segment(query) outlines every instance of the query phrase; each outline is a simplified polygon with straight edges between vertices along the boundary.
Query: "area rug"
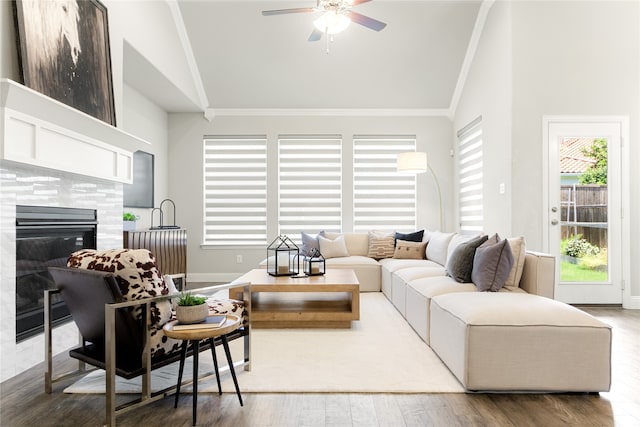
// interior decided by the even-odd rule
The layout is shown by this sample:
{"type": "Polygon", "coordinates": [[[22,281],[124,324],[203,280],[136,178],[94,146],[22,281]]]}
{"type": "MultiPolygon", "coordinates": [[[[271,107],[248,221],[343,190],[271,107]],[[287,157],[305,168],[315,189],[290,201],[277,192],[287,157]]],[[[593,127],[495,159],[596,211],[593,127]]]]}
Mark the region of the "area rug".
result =
{"type": "MultiPolygon", "coordinates": [[[[463,392],[463,388],[430,348],[422,341],[382,293],[362,293],[360,320],[352,322],[352,329],[253,329],[252,334],[252,371],[245,371],[240,369],[236,371],[241,392],[377,393],[436,393],[463,392]]],[[[65,393],[104,393],[104,371],[94,371],[65,389],[65,393]]],[[[152,390],[160,389],[176,383],[178,368],[176,364],[154,371],[152,377],[152,390]]],[[[118,393],[134,393],[140,391],[140,378],[128,381],[117,378],[116,389],[118,393]]],[[[200,354],[199,373],[213,372],[210,353],[204,352],[200,354]]],[[[199,382],[199,392],[218,392],[214,376],[199,382]]],[[[227,370],[221,374],[223,392],[234,392],[234,385],[227,370]]],[[[230,342],[234,360],[242,360],[242,339],[230,342]]],[[[191,359],[187,359],[184,379],[191,378],[191,359]]],[[[226,366],[226,360],[222,349],[218,349],[218,359],[222,366],[226,366]]]]}

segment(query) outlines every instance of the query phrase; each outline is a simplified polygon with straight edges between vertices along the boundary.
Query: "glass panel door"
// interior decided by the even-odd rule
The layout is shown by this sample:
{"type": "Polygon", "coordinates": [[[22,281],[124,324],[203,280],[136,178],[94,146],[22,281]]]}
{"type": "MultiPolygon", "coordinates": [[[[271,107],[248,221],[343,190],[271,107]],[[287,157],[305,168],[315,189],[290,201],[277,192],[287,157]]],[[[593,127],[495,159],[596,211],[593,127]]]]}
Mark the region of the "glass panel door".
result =
{"type": "Polygon", "coordinates": [[[547,127],[548,145],[548,210],[547,215],[548,251],[556,255],[557,263],[555,298],[568,303],[617,304],[622,303],[621,224],[621,160],[620,155],[621,129],[619,123],[577,121],[573,122],[550,122],[547,127]]]}

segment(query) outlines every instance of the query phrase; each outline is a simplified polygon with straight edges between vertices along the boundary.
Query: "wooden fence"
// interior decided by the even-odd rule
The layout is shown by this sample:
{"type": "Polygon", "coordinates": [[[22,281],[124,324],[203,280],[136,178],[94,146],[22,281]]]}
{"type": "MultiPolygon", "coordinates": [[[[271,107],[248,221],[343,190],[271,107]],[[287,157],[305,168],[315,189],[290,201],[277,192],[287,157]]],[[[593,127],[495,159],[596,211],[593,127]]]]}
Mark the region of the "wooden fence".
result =
{"type": "Polygon", "coordinates": [[[561,217],[562,231],[561,238],[564,239],[574,235],[579,234],[591,244],[604,248],[608,247],[608,240],[607,236],[608,226],[607,220],[608,204],[608,192],[607,185],[588,184],[584,185],[574,184],[576,185],[567,184],[569,185],[561,185],[561,217]]]}

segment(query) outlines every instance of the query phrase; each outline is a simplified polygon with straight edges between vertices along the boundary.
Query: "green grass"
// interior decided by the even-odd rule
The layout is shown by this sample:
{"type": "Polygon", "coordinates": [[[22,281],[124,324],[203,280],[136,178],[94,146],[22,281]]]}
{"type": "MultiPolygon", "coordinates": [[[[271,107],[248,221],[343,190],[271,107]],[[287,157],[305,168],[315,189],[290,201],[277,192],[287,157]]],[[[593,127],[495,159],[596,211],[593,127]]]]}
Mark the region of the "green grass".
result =
{"type": "Polygon", "coordinates": [[[582,268],[581,266],[567,262],[561,260],[560,271],[560,282],[606,282],[608,279],[608,273],[605,271],[599,271],[582,268]]]}

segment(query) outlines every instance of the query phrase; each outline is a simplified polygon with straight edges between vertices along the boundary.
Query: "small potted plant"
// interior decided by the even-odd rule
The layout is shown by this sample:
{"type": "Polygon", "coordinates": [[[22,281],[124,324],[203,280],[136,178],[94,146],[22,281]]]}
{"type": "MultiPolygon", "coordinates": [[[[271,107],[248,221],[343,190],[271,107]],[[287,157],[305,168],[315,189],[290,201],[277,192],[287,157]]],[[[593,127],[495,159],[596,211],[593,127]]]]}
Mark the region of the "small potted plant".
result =
{"type": "Polygon", "coordinates": [[[199,323],[205,320],[208,315],[208,304],[206,304],[206,298],[202,296],[195,296],[188,292],[184,293],[181,293],[177,303],[176,312],[176,316],[179,323],[184,324],[188,324],[199,323]]]}
{"type": "Polygon", "coordinates": [[[123,215],[123,230],[126,231],[135,231],[136,229],[136,222],[139,218],[140,217],[130,212],[124,212],[123,215]]]}

